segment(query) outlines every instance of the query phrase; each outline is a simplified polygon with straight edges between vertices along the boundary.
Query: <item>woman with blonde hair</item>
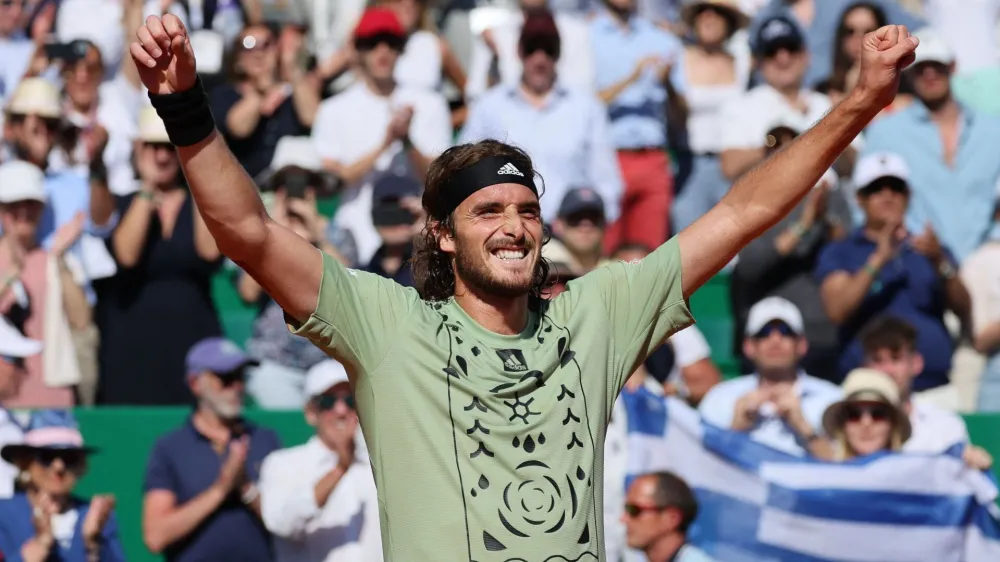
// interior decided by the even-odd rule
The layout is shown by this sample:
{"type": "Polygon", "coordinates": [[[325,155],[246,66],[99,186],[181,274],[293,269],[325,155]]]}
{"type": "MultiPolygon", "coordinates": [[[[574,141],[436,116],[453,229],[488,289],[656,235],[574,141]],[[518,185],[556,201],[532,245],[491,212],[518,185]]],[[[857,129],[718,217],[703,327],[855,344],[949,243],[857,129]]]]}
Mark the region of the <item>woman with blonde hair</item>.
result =
{"type": "Polygon", "coordinates": [[[899,451],[906,440],[910,437],[912,428],[908,417],[900,407],[901,402],[899,388],[889,376],[877,370],[862,368],[850,372],[842,385],[845,398],[827,407],[823,417],[823,427],[833,443],[834,460],[843,461],[885,451],[899,451]]]}

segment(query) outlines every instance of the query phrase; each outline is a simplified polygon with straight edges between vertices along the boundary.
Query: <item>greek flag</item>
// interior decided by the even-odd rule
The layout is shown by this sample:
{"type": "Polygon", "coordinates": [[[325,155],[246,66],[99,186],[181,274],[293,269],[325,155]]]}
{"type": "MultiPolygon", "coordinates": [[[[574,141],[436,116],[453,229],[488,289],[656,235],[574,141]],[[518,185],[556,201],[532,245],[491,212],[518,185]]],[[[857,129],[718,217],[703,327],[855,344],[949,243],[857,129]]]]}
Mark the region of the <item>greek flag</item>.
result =
{"type": "Polygon", "coordinates": [[[628,417],[628,480],[650,471],[669,470],[686,480],[699,497],[699,517],[689,531],[689,541],[723,562],[833,562],[1000,562],[1000,513],[994,503],[998,494],[996,482],[987,474],[967,468],[960,458],[961,445],[942,455],[885,453],[837,464],[795,457],[754,442],[740,433],[720,429],[703,422],[697,412],[678,400],[642,391],[621,394],[628,417]]]}

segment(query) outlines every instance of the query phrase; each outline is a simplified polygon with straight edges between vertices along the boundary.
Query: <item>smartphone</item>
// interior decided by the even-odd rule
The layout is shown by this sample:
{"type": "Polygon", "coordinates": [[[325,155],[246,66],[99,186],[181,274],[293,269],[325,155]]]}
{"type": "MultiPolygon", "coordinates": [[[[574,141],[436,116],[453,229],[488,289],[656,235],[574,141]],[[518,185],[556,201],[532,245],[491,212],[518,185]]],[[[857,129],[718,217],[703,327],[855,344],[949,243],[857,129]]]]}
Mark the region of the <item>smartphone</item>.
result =
{"type": "Polygon", "coordinates": [[[44,46],[44,53],[49,60],[69,60],[74,58],[75,52],[74,45],[71,43],[49,43],[44,46]]]}

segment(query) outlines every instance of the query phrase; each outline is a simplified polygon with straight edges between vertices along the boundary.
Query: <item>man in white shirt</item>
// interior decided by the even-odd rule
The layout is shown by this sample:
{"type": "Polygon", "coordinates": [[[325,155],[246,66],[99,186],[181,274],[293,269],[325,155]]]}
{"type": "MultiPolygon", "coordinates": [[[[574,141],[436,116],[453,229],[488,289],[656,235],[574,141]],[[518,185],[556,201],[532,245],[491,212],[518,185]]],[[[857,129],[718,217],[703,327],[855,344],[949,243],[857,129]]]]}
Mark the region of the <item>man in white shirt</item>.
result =
{"type": "MultiPolygon", "coordinates": [[[[734,180],[765,158],[767,132],[776,125],[781,124],[801,133],[807,130],[830,110],[831,102],[826,95],[803,88],[803,81],[810,61],[805,39],[799,27],[787,17],[775,16],[762,23],[757,32],[754,56],[764,83],[729,102],[721,108],[721,122],[728,124],[723,130],[721,161],[722,171],[728,179],[734,180]]],[[[849,164],[853,159],[854,150],[849,148],[840,160],[849,164]]]]}
{"type": "Polygon", "coordinates": [[[451,145],[451,113],[444,98],[437,93],[396,84],[393,78],[394,67],[405,43],[406,33],[394,12],[385,8],[371,8],[365,12],[354,31],[353,41],[360,60],[359,79],[351,87],[320,105],[312,131],[313,141],[326,169],[344,180],[345,187],[334,222],[336,226],[350,231],[357,245],[359,263],[369,263],[382,241],[372,223],[372,186],[375,179],[385,175],[410,176],[422,181],[431,160],[451,145]]]}
{"type": "MultiPolygon", "coordinates": [[[[519,0],[520,11],[511,14],[504,22],[487,29],[474,41],[465,91],[466,100],[475,100],[492,86],[498,84],[517,84],[522,74],[522,65],[518,45],[525,18],[532,13],[546,10],[548,2],[544,0],[519,0]]],[[[563,45],[561,57],[558,62],[558,73],[560,85],[592,93],[596,89],[595,65],[591,48],[588,22],[581,17],[565,11],[557,11],[555,15],[556,26],[563,45]]]]}
{"type": "MultiPolygon", "coordinates": [[[[42,342],[24,337],[10,322],[6,317],[0,316],[0,403],[11,397],[16,396],[26,373],[24,362],[26,358],[40,353],[42,349],[42,342]]],[[[23,439],[23,429],[7,410],[0,406],[0,448],[6,445],[20,443],[23,439]]],[[[18,472],[16,468],[5,461],[0,460],[0,499],[7,498],[13,494],[14,482],[18,472]]],[[[0,287],[0,295],[7,290],[6,279],[0,287]]]]}
{"type": "Polygon", "coordinates": [[[822,433],[822,416],[827,407],[841,398],[840,388],[826,381],[809,376],[798,366],[808,349],[801,312],[794,304],[784,298],[772,296],[757,302],[749,311],[743,346],[744,355],[754,364],[755,373],[714,385],[698,407],[705,421],[719,427],[747,433],[752,440],[794,455],[827,458],[833,455],[830,444],[822,433]]]}
{"type": "Polygon", "coordinates": [[[309,397],[305,412],[307,421],[317,432],[306,444],[273,452],[263,462],[259,484],[262,520],[273,536],[276,562],[380,562],[382,558],[378,501],[374,479],[359,428],[353,398],[344,367],[334,360],[327,360],[312,367],[306,375],[305,390],[309,397]]]}

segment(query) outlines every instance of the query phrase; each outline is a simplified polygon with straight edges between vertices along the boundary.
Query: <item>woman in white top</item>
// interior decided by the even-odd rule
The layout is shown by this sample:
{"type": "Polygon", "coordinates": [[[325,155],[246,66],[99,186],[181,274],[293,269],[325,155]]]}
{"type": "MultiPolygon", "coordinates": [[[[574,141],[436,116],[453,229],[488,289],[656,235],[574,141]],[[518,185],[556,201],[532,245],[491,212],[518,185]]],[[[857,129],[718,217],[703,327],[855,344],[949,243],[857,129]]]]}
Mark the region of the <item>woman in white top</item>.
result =
{"type": "Polygon", "coordinates": [[[689,113],[686,125],[686,146],[678,147],[678,160],[681,170],[678,179],[678,192],[672,210],[671,224],[678,232],[696,220],[717,203],[728,190],[730,183],[722,174],[719,158],[723,126],[719,110],[725,103],[741,94],[745,89],[749,74],[749,57],[735,48],[741,42],[733,36],[748,24],[748,18],[737,6],[735,0],[688,0],[682,12],[683,19],[692,32],[693,42],[687,46],[683,55],[687,86],[686,97],[689,113]]]}

